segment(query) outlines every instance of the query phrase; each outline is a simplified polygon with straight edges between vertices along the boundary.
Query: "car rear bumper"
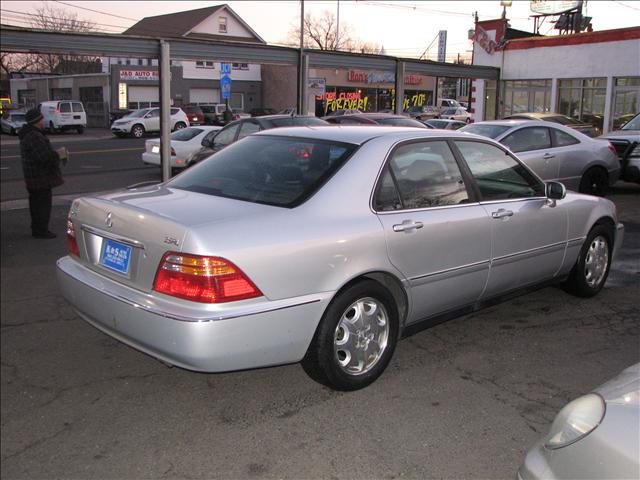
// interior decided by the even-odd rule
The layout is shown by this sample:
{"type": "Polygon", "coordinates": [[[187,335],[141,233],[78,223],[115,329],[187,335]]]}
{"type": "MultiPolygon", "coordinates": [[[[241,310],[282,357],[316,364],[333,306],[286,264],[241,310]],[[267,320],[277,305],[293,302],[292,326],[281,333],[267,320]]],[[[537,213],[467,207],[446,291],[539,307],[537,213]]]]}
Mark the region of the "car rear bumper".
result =
{"type": "Polygon", "coordinates": [[[161,165],[160,155],[155,153],[150,153],[145,151],[142,155],[142,160],[145,164],[158,166],[161,165]]]}
{"type": "Polygon", "coordinates": [[[316,327],[330,299],[330,294],[312,295],[279,301],[269,301],[264,298],[218,305],[206,305],[179,300],[175,302],[160,295],[150,295],[122,285],[89,269],[67,255],[57,261],[57,278],[63,295],[83,319],[105,333],[166,363],[195,371],[220,372],[296,362],[302,359],[315,332],[316,327]]]}

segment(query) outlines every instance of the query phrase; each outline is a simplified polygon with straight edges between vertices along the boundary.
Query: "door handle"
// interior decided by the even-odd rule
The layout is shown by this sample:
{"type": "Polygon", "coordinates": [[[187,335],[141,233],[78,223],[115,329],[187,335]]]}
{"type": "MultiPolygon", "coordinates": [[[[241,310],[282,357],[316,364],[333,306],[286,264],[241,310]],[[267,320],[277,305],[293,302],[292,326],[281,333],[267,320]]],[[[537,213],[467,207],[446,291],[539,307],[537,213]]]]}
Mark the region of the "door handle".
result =
{"type": "Polygon", "coordinates": [[[492,218],[497,219],[499,219],[513,216],[513,211],[503,209],[499,209],[499,210],[492,212],[492,218]]]}
{"type": "Polygon", "coordinates": [[[393,225],[393,231],[396,232],[401,232],[408,231],[416,229],[420,229],[424,226],[422,222],[415,222],[410,220],[406,220],[399,224],[393,225]]]}
{"type": "Polygon", "coordinates": [[[547,160],[550,159],[555,158],[555,155],[554,155],[547,153],[543,155],[543,159],[547,160]]]}

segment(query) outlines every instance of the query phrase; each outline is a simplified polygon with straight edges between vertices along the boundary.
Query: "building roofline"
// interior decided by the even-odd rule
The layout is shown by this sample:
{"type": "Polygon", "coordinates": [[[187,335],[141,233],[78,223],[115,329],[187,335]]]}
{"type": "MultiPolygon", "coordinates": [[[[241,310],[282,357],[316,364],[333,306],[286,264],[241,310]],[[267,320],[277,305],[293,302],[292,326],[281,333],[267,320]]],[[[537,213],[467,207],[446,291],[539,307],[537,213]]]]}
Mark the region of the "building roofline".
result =
{"type": "Polygon", "coordinates": [[[608,42],[640,39],[640,27],[628,27],[626,28],[580,33],[568,35],[528,37],[527,38],[513,39],[508,41],[505,48],[507,50],[513,50],[574,45],[601,43],[608,42]]]}

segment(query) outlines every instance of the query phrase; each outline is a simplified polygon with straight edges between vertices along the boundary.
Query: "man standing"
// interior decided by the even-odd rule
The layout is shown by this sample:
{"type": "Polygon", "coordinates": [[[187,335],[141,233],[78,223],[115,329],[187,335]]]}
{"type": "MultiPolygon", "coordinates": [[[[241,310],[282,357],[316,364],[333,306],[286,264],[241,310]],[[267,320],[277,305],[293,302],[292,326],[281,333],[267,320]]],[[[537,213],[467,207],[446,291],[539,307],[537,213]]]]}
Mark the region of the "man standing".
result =
{"type": "Polygon", "coordinates": [[[25,115],[26,124],[19,130],[20,145],[23,171],[26,185],[29,195],[29,202],[32,236],[41,239],[53,239],[57,235],[49,230],[49,225],[52,203],[52,188],[64,184],[60,168],[61,158],[66,160],[66,149],[53,150],[48,139],[43,133],[44,121],[42,114],[36,109],[31,109],[25,115]]]}

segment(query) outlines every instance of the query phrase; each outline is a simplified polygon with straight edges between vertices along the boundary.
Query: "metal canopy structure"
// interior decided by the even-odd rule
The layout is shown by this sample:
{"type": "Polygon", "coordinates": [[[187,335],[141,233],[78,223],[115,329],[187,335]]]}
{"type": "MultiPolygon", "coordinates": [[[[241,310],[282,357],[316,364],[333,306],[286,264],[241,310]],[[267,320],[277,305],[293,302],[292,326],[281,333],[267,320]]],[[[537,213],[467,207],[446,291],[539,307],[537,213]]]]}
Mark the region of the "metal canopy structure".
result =
{"type": "Polygon", "coordinates": [[[404,72],[410,72],[439,77],[478,78],[498,80],[501,71],[497,68],[433,62],[377,55],[324,51],[215,40],[195,40],[179,38],[154,38],[114,34],[52,32],[18,27],[0,26],[0,48],[3,52],[18,53],[50,53],[115,57],[123,56],[159,59],[161,100],[160,105],[162,179],[166,182],[170,177],[170,90],[169,86],[170,72],[170,58],[190,60],[215,59],[220,61],[265,64],[276,64],[296,66],[298,70],[299,111],[303,111],[306,94],[306,80],[309,67],[358,68],[395,72],[396,109],[400,109],[404,92],[404,72]]]}

